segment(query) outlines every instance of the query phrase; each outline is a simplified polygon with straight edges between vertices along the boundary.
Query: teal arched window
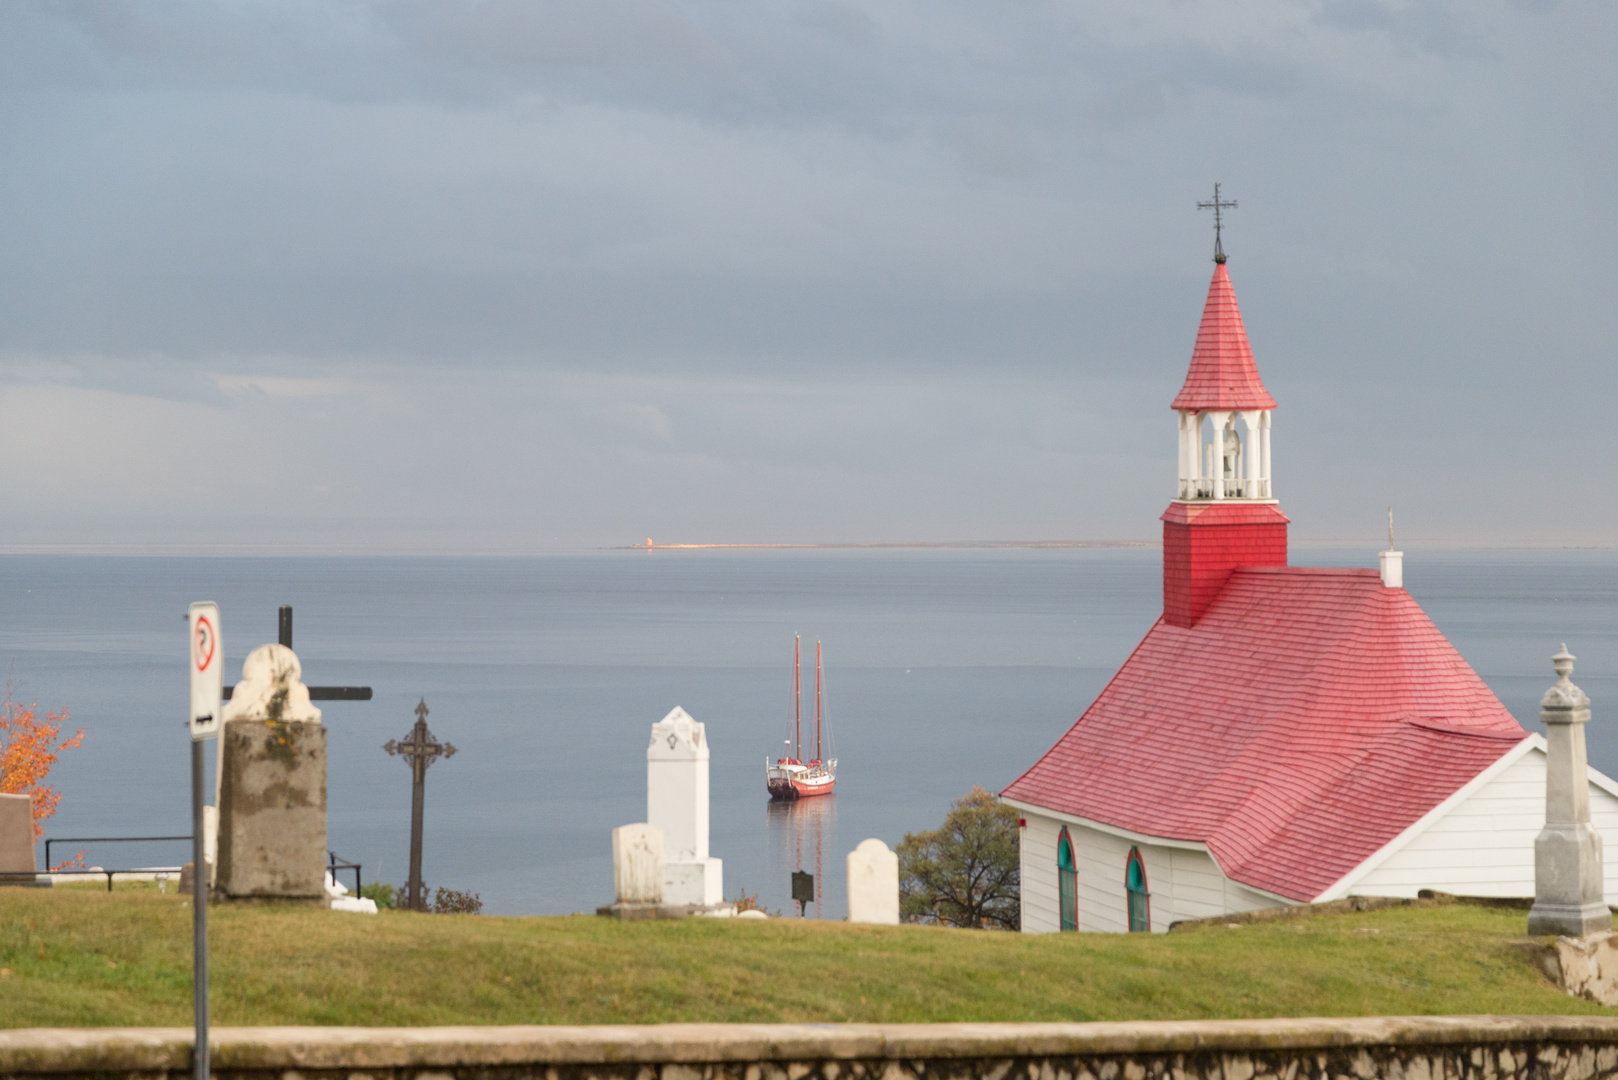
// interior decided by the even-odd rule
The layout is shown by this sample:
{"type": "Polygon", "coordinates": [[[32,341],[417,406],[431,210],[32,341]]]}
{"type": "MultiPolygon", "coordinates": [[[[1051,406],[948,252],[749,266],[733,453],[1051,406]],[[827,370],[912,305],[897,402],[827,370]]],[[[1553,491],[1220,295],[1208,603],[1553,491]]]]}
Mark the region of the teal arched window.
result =
{"type": "Polygon", "coordinates": [[[1076,931],[1078,927],[1077,884],[1077,871],[1075,853],[1067,830],[1064,826],[1059,837],[1057,857],[1059,886],[1060,930],[1065,931],[1076,931]]]}
{"type": "Polygon", "coordinates": [[[1132,847],[1128,858],[1126,872],[1126,892],[1128,904],[1129,928],[1130,932],[1150,932],[1149,894],[1143,861],[1137,848],[1132,847]]]}

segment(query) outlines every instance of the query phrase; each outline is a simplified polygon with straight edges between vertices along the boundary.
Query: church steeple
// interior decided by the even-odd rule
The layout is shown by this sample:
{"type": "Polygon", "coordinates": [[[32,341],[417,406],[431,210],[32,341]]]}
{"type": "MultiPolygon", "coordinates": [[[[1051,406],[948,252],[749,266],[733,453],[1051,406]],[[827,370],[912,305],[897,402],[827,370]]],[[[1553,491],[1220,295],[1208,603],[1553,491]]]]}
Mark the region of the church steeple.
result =
{"type": "Polygon", "coordinates": [[[1224,259],[1219,259],[1213,273],[1186,380],[1172,404],[1179,422],[1179,476],[1176,496],[1164,516],[1164,619],[1172,625],[1193,627],[1217,596],[1234,569],[1244,566],[1286,566],[1287,520],[1276,505],[1271,470],[1270,440],[1271,416],[1276,404],[1259,377],[1224,259]]]}
{"type": "Polygon", "coordinates": [[[1275,402],[1261,383],[1225,262],[1219,262],[1211,281],[1186,380],[1171,406],[1179,415],[1180,445],[1178,498],[1184,500],[1273,499],[1269,434],[1275,402]]]}

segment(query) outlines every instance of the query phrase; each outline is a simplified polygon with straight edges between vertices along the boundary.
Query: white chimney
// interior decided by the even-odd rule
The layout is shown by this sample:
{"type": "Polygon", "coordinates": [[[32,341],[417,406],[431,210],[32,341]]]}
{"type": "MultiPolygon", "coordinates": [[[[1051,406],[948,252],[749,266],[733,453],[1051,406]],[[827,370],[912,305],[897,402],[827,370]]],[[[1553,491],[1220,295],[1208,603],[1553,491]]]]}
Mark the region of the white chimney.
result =
{"type": "Polygon", "coordinates": [[[1392,550],[1394,545],[1393,524],[1393,513],[1390,505],[1388,509],[1388,525],[1389,549],[1379,553],[1380,563],[1380,575],[1383,586],[1389,588],[1402,588],[1402,551],[1392,550]]]}
{"type": "Polygon", "coordinates": [[[1379,553],[1380,563],[1380,573],[1382,584],[1389,588],[1402,588],[1402,551],[1387,550],[1379,553]]]}

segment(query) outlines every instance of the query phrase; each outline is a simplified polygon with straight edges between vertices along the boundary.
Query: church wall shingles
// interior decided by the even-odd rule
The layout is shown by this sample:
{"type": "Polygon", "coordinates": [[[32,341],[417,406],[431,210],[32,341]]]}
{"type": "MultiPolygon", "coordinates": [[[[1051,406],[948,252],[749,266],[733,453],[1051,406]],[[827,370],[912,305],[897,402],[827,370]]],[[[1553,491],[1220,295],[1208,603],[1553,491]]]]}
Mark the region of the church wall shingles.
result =
{"type": "Polygon", "coordinates": [[[1236,504],[1193,506],[1176,503],[1163,516],[1164,620],[1172,625],[1191,628],[1202,617],[1237,568],[1287,566],[1287,518],[1271,504],[1236,504]]]}

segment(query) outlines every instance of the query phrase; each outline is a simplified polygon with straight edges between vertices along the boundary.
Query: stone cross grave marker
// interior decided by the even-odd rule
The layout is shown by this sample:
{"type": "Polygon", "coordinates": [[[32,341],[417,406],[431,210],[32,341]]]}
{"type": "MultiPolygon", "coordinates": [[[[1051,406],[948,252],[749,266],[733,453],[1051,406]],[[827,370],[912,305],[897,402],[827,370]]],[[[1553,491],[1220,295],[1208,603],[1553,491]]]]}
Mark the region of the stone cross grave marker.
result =
{"type": "MultiPolygon", "coordinates": [[[[221,737],[218,741],[216,768],[216,786],[214,807],[204,807],[205,835],[204,860],[217,867],[217,836],[219,799],[223,773],[225,740],[221,737]]],[[[309,700],[372,701],[373,689],[368,686],[306,686],[309,700]]],[[[281,605],[278,614],[278,643],[289,650],[293,649],[293,609],[291,605],[281,605]]],[[[224,685],[221,692],[222,702],[230,703],[237,688],[232,685],[224,685]]]]}
{"type": "MultiPolygon", "coordinates": [[[[368,686],[311,686],[306,688],[311,700],[339,700],[370,701],[373,696],[373,689],[368,686]]],[[[279,608],[278,643],[289,649],[293,648],[293,608],[289,605],[283,605],[279,608]]],[[[236,688],[228,685],[222,688],[222,700],[230,701],[236,688]]]]}
{"type": "Polygon", "coordinates": [[[451,744],[438,742],[427,727],[426,718],[429,712],[423,698],[415,710],[417,721],[403,742],[391,740],[382,747],[388,754],[406,757],[412,769],[412,807],[409,881],[407,885],[407,906],[412,910],[426,910],[426,900],[421,875],[425,772],[435,759],[452,757],[457,749],[451,744]]]}
{"type": "Polygon", "coordinates": [[[899,921],[899,902],[898,857],[881,839],[871,838],[863,841],[847,857],[848,921],[855,923],[897,925],[899,921]]]}

